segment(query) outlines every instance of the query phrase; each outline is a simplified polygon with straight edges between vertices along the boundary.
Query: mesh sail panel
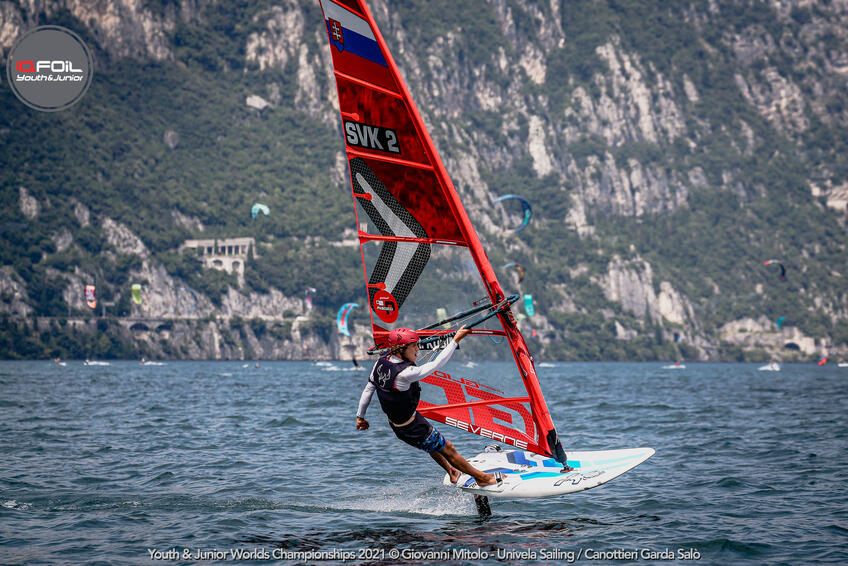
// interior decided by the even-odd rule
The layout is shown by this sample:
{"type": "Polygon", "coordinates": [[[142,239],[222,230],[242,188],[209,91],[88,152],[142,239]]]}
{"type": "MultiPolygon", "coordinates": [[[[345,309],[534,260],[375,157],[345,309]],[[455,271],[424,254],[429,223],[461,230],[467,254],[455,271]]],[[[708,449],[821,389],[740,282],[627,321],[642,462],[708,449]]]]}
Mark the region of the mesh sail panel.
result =
{"type": "MultiPolygon", "coordinates": [[[[421,224],[396,199],[361,158],[350,159],[351,177],[354,197],[381,235],[408,238],[427,238],[427,234],[421,224]]],[[[425,267],[430,257],[430,245],[426,243],[395,241],[388,241],[383,247],[368,282],[369,300],[370,304],[374,305],[374,296],[381,287],[395,298],[398,310],[400,309],[425,267]]]]}

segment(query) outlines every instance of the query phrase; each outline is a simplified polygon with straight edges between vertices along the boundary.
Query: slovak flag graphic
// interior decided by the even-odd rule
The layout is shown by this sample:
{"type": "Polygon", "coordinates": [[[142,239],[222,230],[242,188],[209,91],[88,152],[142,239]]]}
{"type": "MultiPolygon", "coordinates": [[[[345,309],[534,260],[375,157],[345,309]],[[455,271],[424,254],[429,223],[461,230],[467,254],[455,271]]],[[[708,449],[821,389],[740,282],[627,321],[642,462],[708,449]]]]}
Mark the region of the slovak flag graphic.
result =
{"type": "Polygon", "coordinates": [[[343,73],[391,90],[397,92],[398,90],[387,63],[369,23],[365,18],[350,9],[331,0],[320,0],[325,19],[335,69],[343,73]]]}
{"type": "Polygon", "coordinates": [[[331,44],[337,48],[340,52],[344,51],[344,40],[343,29],[341,25],[337,20],[328,17],[327,21],[329,36],[331,44]]]}

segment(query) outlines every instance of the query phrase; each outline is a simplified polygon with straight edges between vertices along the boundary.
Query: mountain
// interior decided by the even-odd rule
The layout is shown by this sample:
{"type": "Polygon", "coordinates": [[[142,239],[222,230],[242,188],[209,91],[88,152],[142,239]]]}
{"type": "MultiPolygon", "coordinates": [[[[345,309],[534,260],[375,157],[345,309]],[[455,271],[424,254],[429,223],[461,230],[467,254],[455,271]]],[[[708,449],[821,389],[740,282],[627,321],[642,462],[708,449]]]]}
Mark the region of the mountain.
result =
{"type": "MultiPolygon", "coordinates": [[[[663,2],[606,0],[449,2],[440,0],[369,3],[496,269],[512,260],[527,269],[520,291],[535,296],[532,346],[539,358],[595,360],[699,359],[704,360],[786,360],[848,355],[848,287],[845,283],[848,191],[848,7],[838,2],[726,1],[663,2]],[[498,195],[521,194],[534,205],[531,223],[516,234],[517,213],[498,195]]],[[[0,89],[2,211],[0,219],[0,357],[296,358],[348,357],[367,348],[367,311],[353,310],[353,339],[340,337],[334,327],[335,310],[347,300],[366,304],[325,27],[317,1],[47,1],[0,3],[0,47],[5,57],[16,39],[36,25],[61,24],[80,34],[95,58],[95,80],[81,101],[66,111],[42,114],[19,103],[5,81],[0,89]],[[186,241],[253,237],[240,275],[203,267],[204,257],[186,241]],[[83,289],[95,284],[100,305],[87,308],[83,289]],[[272,211],[252,219],[249,209],[257,201],[272,211]],[[129,297],[132,283],[143,286],[141,306],[129,297]]]]}

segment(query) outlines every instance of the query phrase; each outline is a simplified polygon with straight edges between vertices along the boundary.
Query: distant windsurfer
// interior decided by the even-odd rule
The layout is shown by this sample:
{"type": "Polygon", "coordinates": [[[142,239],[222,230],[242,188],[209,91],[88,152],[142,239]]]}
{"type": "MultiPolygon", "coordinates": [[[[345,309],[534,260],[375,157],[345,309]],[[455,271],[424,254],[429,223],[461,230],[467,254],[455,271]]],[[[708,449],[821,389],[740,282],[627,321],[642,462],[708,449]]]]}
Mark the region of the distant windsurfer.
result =
{"type": "Polygon", "coordinates": [[[357,368],[359,368],[361,367],[357,360],[355,356],[352,357],[352,361],[353,365],[357,368]]]}
{"type": "Polygon", "coordinates": [[[366,430],[370,426],[364,415],[375,391],[395,435],[401,440],[414,447],[426,451],[447,472],[452,483],[456,483],[462,472],[472,476],[480,487],[499,483],[500,478],[495,475],[483,472],[473,467],[417,410],[421,389],[418,381],[438,370],[449,361],[459,342],[471,331],[464,327],[459,329],[451,342],[435,359],[421,366],[414,365],[419,352],[418,333],[408,328],[398,328],[390,332],[388,340],[390,351],[379,358],[372,370],[359,402],[356,423],[357,430],[366,430]]]}

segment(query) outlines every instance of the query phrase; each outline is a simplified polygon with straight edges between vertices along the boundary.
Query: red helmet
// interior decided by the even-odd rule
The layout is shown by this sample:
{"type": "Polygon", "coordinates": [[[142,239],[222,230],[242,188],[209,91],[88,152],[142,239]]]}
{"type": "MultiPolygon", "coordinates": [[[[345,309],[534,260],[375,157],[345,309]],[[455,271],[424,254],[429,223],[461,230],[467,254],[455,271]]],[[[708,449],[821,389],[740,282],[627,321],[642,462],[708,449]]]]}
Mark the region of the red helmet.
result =
{"type": "Polygon", "coordinates": [[[391,331],[388,336],[388,346],[392,348],[396,347],[403,346],[417,342],[420,338],[418,334],[412,329],[405,327],[401,327],[391,331]]]}

